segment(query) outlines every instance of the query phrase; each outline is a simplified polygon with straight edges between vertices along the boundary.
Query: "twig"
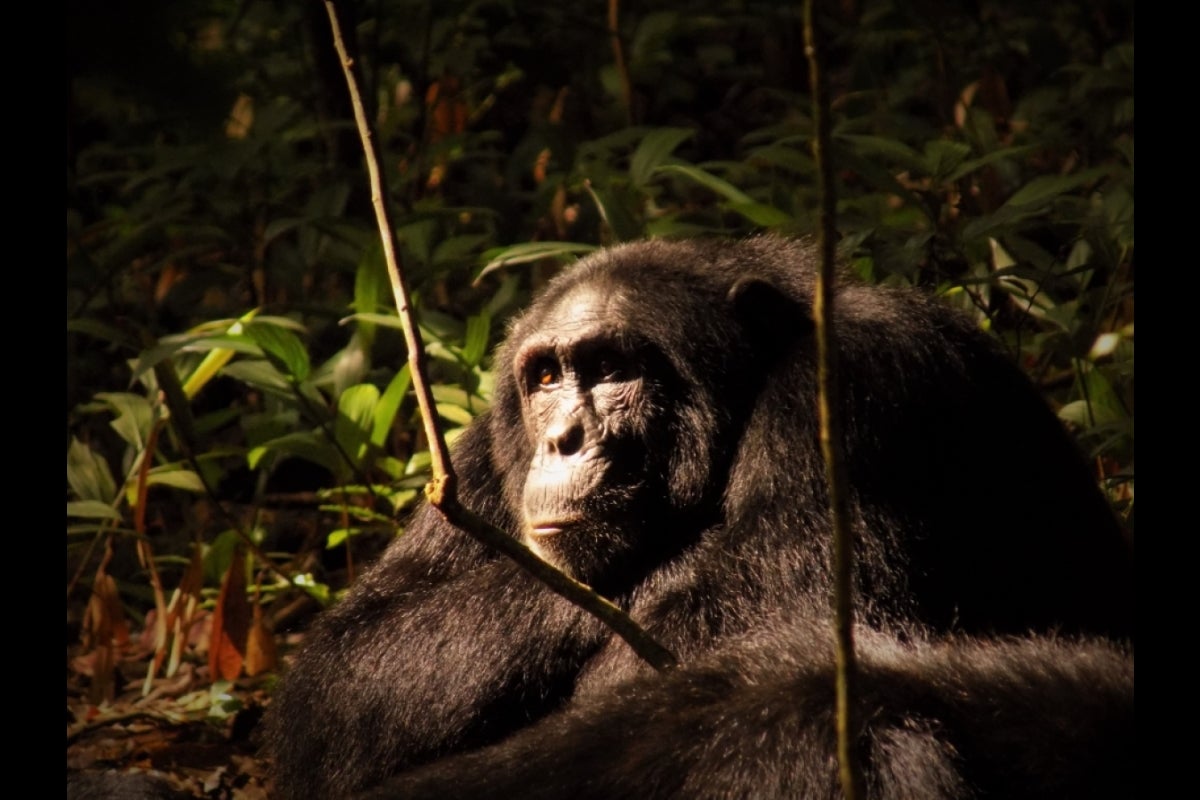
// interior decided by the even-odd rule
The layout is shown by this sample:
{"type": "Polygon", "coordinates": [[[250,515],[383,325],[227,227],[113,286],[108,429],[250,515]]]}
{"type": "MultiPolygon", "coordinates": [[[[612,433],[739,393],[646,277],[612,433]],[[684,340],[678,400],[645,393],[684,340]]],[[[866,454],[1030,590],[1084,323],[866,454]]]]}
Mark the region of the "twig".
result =
{"type": "Polygon", "coordinates": [[[409,300],[409,292],[397,257],[393,231],[387,208],[387,195],[370,127],[354,73],[353,61],[348,56],[335,7],[331,0],[325,0],[335,47],[341,60],[369,174],[372,200],[395,301],[406,341],[412,380],[432,458],[433,477],[424,491],[428,500],[448,521],[485,545],[506,555],[556,593],[595,616],[629,644],[639,656],[661,672],[677,664],[674,656],[640,627],[628,614],[584,584],[573,579],[542,560],[525,546],[459,503],[456,490],[457,483],[444,438],[438,425],[434,402],[428,381],[423,344],[414,321],[409,300]]]}
{"type": "Polygon", "coordinates": [[[830,159],[830,135],[829,108],[814,19],[816,0],[806,0],[804,10],[805,49],[809,64],[814,126],[813,153],[817,167],[820,204],[818,212],[818,244],[820,257],[814,315],[818,346],[818,362],[820,439],[825,462],[833,525],[836,679],[836,700],[839,773],[844,798],[852,800],[865,796],[854,741],[856,722],[852,703],[856,673],[853,639],[853,552],[846,487],[848,483],[841,443],[840,417],[832,412],[839,407],[837,387],[837,341],[832,311],[835,258],[836,206],[830,159]]]}
{"type": "Polygon", "coordinates": [[[633,104],[631,79],[624,56],[623,49],[619,33],[619,0],[608,0],[608,28],[614,60],[614,65],[619,78],[627,126],[633,126],[633,104]]]}

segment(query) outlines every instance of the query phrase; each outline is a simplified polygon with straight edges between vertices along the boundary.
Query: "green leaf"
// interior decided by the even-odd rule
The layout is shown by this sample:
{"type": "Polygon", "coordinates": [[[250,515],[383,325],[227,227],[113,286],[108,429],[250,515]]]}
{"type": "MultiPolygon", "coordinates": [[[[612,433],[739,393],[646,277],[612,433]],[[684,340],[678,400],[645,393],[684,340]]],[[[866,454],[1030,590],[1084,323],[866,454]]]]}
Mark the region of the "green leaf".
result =
{"type": "Polygon", "coordinates": [[[462,350],[462,356],[465,363],[472,368],[477,367],[486,354],[490,332],[490,319],[486,313],[468,317],[465,338],[462,350]]]}
{"type": "Polygon", "coordinates": [[[907,145],[897,140],[884,137],[854,134],[836,134],[834,138],[838,142],[849,146],[857,155],[865,156],[868,161],[878,162],[880,156],[896,165],[924,175],[928,165],[926,157],[907,145]]]}
{"type": "Polygon", "coordinates": [[[338,411],[334,424],[334,434],[337,441],[350,456],[357,459],[361,456],[360,449],[372,433],[376,406],[379,400],[379,389],[371,384],[358,384],[347,389],[338,398],[338,411]]]}
{"type": "Polygon", "coordinates": [[[137,343],[135,338],[127,332],[113,325],[90,318],[80,318],[67,321],[67,332],[84,334],[100,340],[133,349],[137,349],[137,343]]]}
{"type": "Polygon", "coordinates": [[[1025,207],[1045,204],[1056,197],[1092,182],[1108,173],[1108,167],[1098,167],[1067,176],[1040,176],[1033,179],[1011,196],[1004,205],[1008,207],[1025,207]]]}
{"type": "Polygon", "coordinates": [[[1023,155],[1034,150],[1036,146],[1028,145],[1015,147],[1003,148],[991,152],[981,157],[963,162],[943,179],[948,182],[954,182],[994,162],[1023,155]]]}
{"type": "Polygon", "coordinates": [[[102,457],[95,453],[85,444],[72,435],[67,454],[67,482],[80,501],[92,500],[111,505],[117,494],[117,488],[108,464],[102,457]]]}
{"type": "MultiPolygon", "coordinates": [[[[356,271],[354,290],[354,307],[357,312],[375,313],[380,303],[380,299],[387,291],[388,280],[382,258],[382,249],[378,244],[368,249],[359,262],[356,271]]],[[[374,339],[374,326],[366,321],[361,321],[358,331],[368,345],[374,339]]]]}
{"type": "Polygon", "coordinates": [[[630,241],[637,238],[641,235],[640,227],[634,218],[627,210],[625,206],[613,192],[595,188],[590,181],[585,183],[585,188],[595,204],[602,219],[612,233],[614,239],[619,242],[630,241]]]}
{"type": "Polygon", "coordinates": [[[115,416],[110,425],[123,439],[138,451],[144,449],[154,418],[154,411],[150,402],[146,397],[130,393],[97,393],[95,397],[106,404],[113,412],[115,416]]]}
{"type": "Polygon", "coordinates": [[[512,265],[539,261],[546,258],[555,258],[565,260],[598,250],[597,245],[558,241],[545,241],[520,244],[488,251],[485,255],[489,260],[477,276],[476,281],[499,268],[512,265]]]}
{"type": "Polygon", "coordinates": [[[326,549],[333,549],[342,544],[350,537],[360,532],[360,529],[354,528],[345,528],[331,531],[327,536],[326,549]]]}
{"type": "Polygon", "coordinates": [[[776,228],[786,226],[794,221],[790,215],[781,210],[769,205],[751,202],[753,203],[727,203],[728,208],[746,218],[756,225],[766,228],[776,228]]]}
{"type": "Polygon", "coordinates": [[[458,386],[443,384],[436,384],[431,387],[431,392],[438,403],[451,403],[467,410],[473,410],[478,404],[469,392],[458,386]]]}
{"type": "Polygon", "coordinates": [[[204,484],[196,473],[189,469],[184,469],[174,465],[167,465],[152,468],[147,475],[147,485],[157,485],[180,489],[196,493],[203,493],[205,489],[204,484]]]}
{"type": "Polygon", "coordinates": [[[385,442],[401,403],[408,390],[411,380],[410,365],[406,363],[391,380],[376,404],[372,425],[370,440],[375,446],[382,448],[385,442]]]}
{"type": "Polygon", "coordinates": [[[378,325],[398,330],[403,330],[403,324],[400,319],[396,314],[381,313],[369,313],[359,312],[350,315],[340,320],[343,322],[352,321],[363,322],[378,325]]]}
{"type": "Polygon", "coordinates": [[[924,153],[928,174],[938,179],[943,179],[961,165],[971,151],[971,147],[966,143],[944,140],[933,140],[926,143],[924,153]]]}
{"type": "Polygon", "coordinates": [[[440,242],[434,249],[431,262],[436,265],[453,264],[474,255],[478,249],[493,238],[490,234],[470,234],[449,237],[440,242]]]}
{"type": "Polygon", "coordinates": [[[302,458],[325,468],[337,475],[340,468],[344,468],[344,464],[336,451],[324,436],[309,431],[299,431],[290,433],[270,440],[257,447],[251,449],[247,454],[247,464],[252,469],[257,469],[263,458],[269,455],[279,458],[290,457],[302,458]]]}
{"type": "Polygon", "coordinates": [[[800,176],[812,176],[815,171],[815,164],[810,156],[794,148],[776,143],[752,149],[745,160],[752,164],[782,169],[800,176]]]}
{"type": "MultiPolygon", "coordinates": [[[[186,380],[183,385],[184,394],[188,398],[193,398],[231,359],[238,348],[232,346],[228,348],[215,349],[208,353],[201,363],[186,380]]],[[[229,334],[240,339],[239,335],[244,332],[244,326],[257,315],[259,309],[253,309],[228,326],[229,334]]]]}
{"type": "Polygon", "coordinates": [[[727,181],[697,167],[689,165],[664,165],[659,167],[654,171],[681,175],[700,184],[733,203],[749,205],[754,204],[754,200],[727,181]]]}
{"type": "Polygon", "coordinates": [[[680,144],[694,136],[694,129],[666,127],[653,129],[644,137],[631,157],[630,164],[630,176],[635,187],[643,187],[649,182],[654,172],[680,144]]]}
{"type": "Polygon", "coordinates": [[[439,416],[449,421],[462,425],[468,425],[473,421],[474,417],[470,412],[460,406],[447,403],[437,403],[436,406],[439,416]]]}
{"type": "Polygon", "coordinates": [[[79,518],[122,520],[122,515],[109,504],[96,500],[83,500],[67,502],[67,516],[79,518]]]}
{"type": "Polygon", "coordinates": [[[246,332],[262,350],[267,359],[278,369],[298,382],[306,380],[311,372],[309,357],[306,348],[299,338],[292,331],[277,325],[255,321],[246,326],[246,332]]]}
{"type": "Polygon", "coordinates": [[[291,386],[283,375],[264,360],[243,360],[229,364],[223,368],[222,374],[240,381],[252,387],[273,395],[289,399],[294,398],[291,386]]]}

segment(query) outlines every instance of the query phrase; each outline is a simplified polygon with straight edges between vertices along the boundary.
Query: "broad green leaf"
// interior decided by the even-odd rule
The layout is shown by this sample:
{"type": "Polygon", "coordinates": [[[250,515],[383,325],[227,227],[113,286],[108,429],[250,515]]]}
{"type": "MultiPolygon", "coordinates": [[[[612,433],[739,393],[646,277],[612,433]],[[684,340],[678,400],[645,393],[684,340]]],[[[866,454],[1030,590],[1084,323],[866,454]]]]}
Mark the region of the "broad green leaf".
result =
{"type": "Polygon", "coordinates": [[[681,175],[700,184],[733,203],[750,205],[754,204],[754,200],[727,181],[697,167],[689,165],[662,165],[654,171],[681,175]]]}
{"type": "Polygon", "coordinates": [[[994,162],[1009,158],[1013,158],[1021,156],[1036,149],[1034,145],[1026,145],[1017,147],[1002,148],[991,152],[981,157],[963,162],[954,170],[943,179],[948,182],[954,182],[994,162]]]}
{"type": "Polygon", "coordinates": [[[350,537],[360,532],[360,529],[354,528],[334,529],[328,534],[326,544],[326,549],[333,549],[342,544],[350,537]]]}
{"type": "Polygon", "coordinates": [[[276,325],[256,321],[246,325],[246,332],[259,346],[269,361],[278,369],[298,382],[306,380],[310,374],[311,368],[308,353],[304,345],[292,331],[276,325]]]}
{"type": "Polygon", "coordinates": [[[401,403],[409,388],[411,377],[409,364],[406,363],[394,376],[375,405],[370,441],[376,446],[382,448],[385,442],[401,403]]]}
{"type": "Polygon", "coordinates": [[[446,403],[437,403],[436,406],[439,416],[449,421],[462,425],[468,425],[473,421],[474,417],[469,411],[457,405],[446,403]]]}
{"type": "Polygon", "coordinates": [[[926,143],[924,153],[928,174],[938,179],[943,179],[961,165],[971,151],[970,146],[965,143],[945,140],[933,140],[926,143]]]}
{"type": "Polygon", "coordinates": [[[139,452],[145,447],[154,418],[154,411],[150,402],[146,397],[130,393],[97,393],[96,398],[106,404],[113,412],[115,416],[110,425],[123,439],[139,452]]]}
{"type": "Polygon", "coordinates": [[[313,432],[299,431],[275,438],[251,449],[247,454],[247,463],[250,469],[257,469],[263,458],[269,455],[277,458],[292,457],[302,458],[330,470],[336,475],[344,465],[336,451],[324,436],[313,432]]]}
{"type": "Polygon", "coordinates": [[[96,500],[67,501],[67,517],[94,519],[105,519],[118,520],[122,519],[122,515],[109,504],[96,500]]]}
{"type": "Polygon", "coordinates": [[[486,312],[468,317],[464,344],[462,350],[462,356],[465,363],[473,368],[478,366],[486,353],[489,340],[490,328],[490,320],[486,312]]]}
{"type": "Polygon", "coordinates": [[[436,401],[440,403],[451,403],[465,409],[472,410],[479,405],[478,401],[467,391],[459,386],[446,384],[436,384],[431,387],[431,391],[436,401]]]}
{"type": "Polygon", "coordinates": [[[1098,167],[1067,176],[1040,176],[1034,178],[1010,197],[1004,206],[1015,207],[1031,206],[1043,204],[1062,194],[1069,192],[1094,181],[1108,173],[1108,167],[1098,167]]]}
{"type": "Polygon", "coordinates": [[[196,493],[203,493],[205,489],[204,485],[197,474],[189,469],[184,469],[174,465],[169,465],[152,468],[149,472],[147,478],[147,485],[157,485],[180,489],[196,493]]]}
{"type": "Polygon", "coordinates": [[[694,136],[694,129],[666,127],[653,129],[644,137],[631,157],[630,164],[630,176],[635,187],[643,187],[648,183],[656,168],[660,166],[680,144],[694,136]]]}
{"type": "Polygon", "coordinates": [[[293,395],[291,386],[283,376],[267,362],[263,360],[241,360],[227,365],[222,369],[222,374],[240,381],[252,387],[274,395],[291,399],[293,395]]]}
{"type": "Polygon", "coordinates": [[[76,437],[72,436],[67,455],[67,482],[79,500],[92,500],[111,505],[117,494],[117,488],[107,462],[76,437]]]}
{"type": "Polygon", "coordinates": [[[363,444],[368,441],[373,428],[374,414],[379,398],[379,389],[371,384],[360,384],[350,387],[338,397],[338,411],[334,424],[335,438],[348,455],[356,459],[360,457],[359,451],[363,444]]]}
{"type": "Polygon", "coordinates": [[[881,156],[906,169],[922,174],[926,174],[927,160],[925,156],[898,140],[876,136],[844,133],[834,135],[835,141],[849,146],[857,154],[864,156],[869,160],[877,162],[881,156]]]}

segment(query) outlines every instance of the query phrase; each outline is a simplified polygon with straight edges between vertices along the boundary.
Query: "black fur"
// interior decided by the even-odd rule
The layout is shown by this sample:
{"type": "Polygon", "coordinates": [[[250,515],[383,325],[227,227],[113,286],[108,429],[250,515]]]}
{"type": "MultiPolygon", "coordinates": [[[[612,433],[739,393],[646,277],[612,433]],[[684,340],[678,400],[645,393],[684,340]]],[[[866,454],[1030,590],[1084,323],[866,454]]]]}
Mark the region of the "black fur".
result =
{"type": "MultiPolygon", "coordinates": [[[[517,537],[525,536],[522,498],[545,428],[527,417],[527,341],[572,333],[577,308],[609,325],[635,367],[617,436],[600,442],[613,483],[637,464],[642,477],[594,504],[612,514],[549,538],[546,553],[611,595],[685,663],[675,675],[657,677],[603,627],[424,508],[345,600],[320,618],[273,703],[268,731],[279,795],[290,798],[347,795],[432,761],[383,791],[422,796],[456,786],[455,796],[597,797],[624,796],[823,796],[833,791],[830,658],[820,642],[831,601],[827,502],[815,418],[815,355],[811,337],[812,253],[805,244],[764,237],[737,244],[647,242],[602,251],[570,269],[515,323],[497,357],[494,407],[460,439],[454,456],[465,502],[517,537]]],[[[1048,631],[1133,638],[1132,554],[1069,438],[1022,374],[972,322],[923,295],[843,283],[835,302],[841,359],[844,425],[858,558],[856,608],[863,627],[865,732],[871,797],[1035,796],[1049,787],[1084,790],[1132,759],[1132,655],[1097,640],[990,637],[1048,631]],[[1069,737],[1073,719],[1097,723],[1069,737]]]]}
{"type": "MultiPolygon", "coordinates": [[[[832,631],[803,625],[768,627],[752,637],[661,677],[645,677],[613,686],[605,695],[583,700],[490,748],[444,759],[402,775],[364,798],[521,798],[525,800],[612,800],[654,797],[703,798],[840,798],[835,743],[832,631]]],[[[1017,800],[1136,797],[1131,659],[1123,649],[1104,643],[1035,638],[900,643],[893,635],[861,630],[856,648],[860,660],[858,706],[868,715],[859,738],[870,798],[1009,798],[1017,800]]]]}

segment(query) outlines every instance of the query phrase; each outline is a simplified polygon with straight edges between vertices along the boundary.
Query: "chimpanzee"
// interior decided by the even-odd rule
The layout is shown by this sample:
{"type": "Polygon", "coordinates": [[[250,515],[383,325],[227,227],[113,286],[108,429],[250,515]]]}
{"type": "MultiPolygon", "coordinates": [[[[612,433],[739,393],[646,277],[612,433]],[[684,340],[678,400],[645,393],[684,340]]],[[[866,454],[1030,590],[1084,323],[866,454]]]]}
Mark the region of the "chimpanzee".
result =
{"type": "MultiPolygon", "coordinates": [[[[600,250],[561,273],[514,323],[496,355],[494,403],[458,441],[454,454],[463,502],[552,562],[612,598],[680,659],[679,668],[657,675],[608,629],[424,507],[345,598],[319,618],[272,703],[267,737],[280,797],[341,797],[367,789],[395,797],[836,797],[832,696],[830,523],[816,412],[817,373],[813,329],[814,249],[804,241],[758,236],[740,242],[648,241],[600,250]]],[[[858,740],[870,798],[1068,796],[1129,785],[1133,758],[1133,566],[1130,546],[1069,436],[1026,377],[973,321],[920,292],[863,285],[841,276],[834,301],[843,429],[856,557],[855,602],[861,669],[858,740]]]]}

